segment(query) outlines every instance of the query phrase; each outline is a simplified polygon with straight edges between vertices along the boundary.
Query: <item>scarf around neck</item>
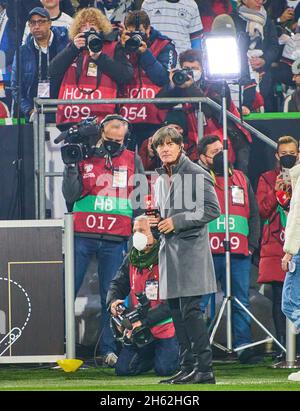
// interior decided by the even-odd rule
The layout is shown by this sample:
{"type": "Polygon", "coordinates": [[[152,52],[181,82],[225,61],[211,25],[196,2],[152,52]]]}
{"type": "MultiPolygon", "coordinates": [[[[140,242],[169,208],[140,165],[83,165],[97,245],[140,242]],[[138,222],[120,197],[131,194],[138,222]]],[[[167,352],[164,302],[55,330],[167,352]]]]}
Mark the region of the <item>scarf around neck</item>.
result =
{"type": "Polygon", "coordinates": [[[132,265],[136,267],[141,271],[142,269],[147,268],[158,263],[158,254],[160,243],[158,240],[153,246],[152,248],[148,253],[140,252],[133,247],[132,248],[129,254],[129,260],[131,264],[132,265]]]}
{"type": "Polygon", "coordinates": [[[238,13],[241,18],[247,22],[246,30],[249,35],[251,40],[253,40],[259,36],[262,40],[264,37],[263,29],[266,23],[267,17],[267,13],[263,5],[259,11],[255,10],[249,8],[243,5],[238,8],[238,13]]]}

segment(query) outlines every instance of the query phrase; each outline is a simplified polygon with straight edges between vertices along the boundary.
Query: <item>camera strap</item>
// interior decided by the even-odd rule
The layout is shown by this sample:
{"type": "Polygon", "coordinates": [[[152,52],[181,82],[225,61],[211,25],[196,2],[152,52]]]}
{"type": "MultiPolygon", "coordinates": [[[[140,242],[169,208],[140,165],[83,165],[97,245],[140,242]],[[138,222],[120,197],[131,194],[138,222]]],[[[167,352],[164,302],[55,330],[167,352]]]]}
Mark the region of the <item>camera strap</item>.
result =
{"type": "Polygon", "coordinates": [[[77,62],[76,71],[76,86],[80,92],[90,95],[91,94],[98,89],[101,81],[101,73],[98,66],[96,62],[95,63],[97,67],[97,79],[96,86],[95,88],[91,90],[87,90],[83,89],[79,86],[79,82],[80,78],[82,72],[83,64],[84,57],[82,53],[81,53],[78,58],[77,62]]]}

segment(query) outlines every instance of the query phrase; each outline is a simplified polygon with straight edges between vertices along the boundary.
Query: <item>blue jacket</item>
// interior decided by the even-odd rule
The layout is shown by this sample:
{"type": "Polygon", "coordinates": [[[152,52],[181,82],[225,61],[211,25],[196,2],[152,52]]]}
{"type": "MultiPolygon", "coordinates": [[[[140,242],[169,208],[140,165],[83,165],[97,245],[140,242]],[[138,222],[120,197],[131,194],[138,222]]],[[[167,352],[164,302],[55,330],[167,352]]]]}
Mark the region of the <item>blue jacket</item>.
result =
{"type": "MultiPolygon", "coordinates": [[[[38,75],[38,70],[35,53],[35,47],[31,33],[27,38],[25,44],[20,47],[20,56],[21,78],[21,100],[20,107],[26,118],[28,118],[31,110],[33,109],[34,105],[33,99],[31,95],[31,89],[35,82],[38,75]]],[[[67,30],[63,27],[50,27],[54,35],[53,41],[50,47],[50,56],[51,54],[51,48],[56,47],[56,55],[68,45],[68,35],[67,30]]],[[[16,55],[15,55],[12,69],[11,84],[13,97],[16,102],[17,97],[17,82],[16,59],[16,55]]]]}
{"type": "Polygon", "coordinates": [[[163,86],[169,83],[169,73],[170,69],[175,68],[177,61],[177,55],[174,43],[167,37],[162,34],[157,30],[151,27],[150,37],[147,41],[148,48],[157,38],[162,40],[169,39],[170,43],[166,45],[157,57],[155,58],[149,48],[143,53],[140,56],[140,63],[142,68],[153,83],[159,86],[163,86]]]}

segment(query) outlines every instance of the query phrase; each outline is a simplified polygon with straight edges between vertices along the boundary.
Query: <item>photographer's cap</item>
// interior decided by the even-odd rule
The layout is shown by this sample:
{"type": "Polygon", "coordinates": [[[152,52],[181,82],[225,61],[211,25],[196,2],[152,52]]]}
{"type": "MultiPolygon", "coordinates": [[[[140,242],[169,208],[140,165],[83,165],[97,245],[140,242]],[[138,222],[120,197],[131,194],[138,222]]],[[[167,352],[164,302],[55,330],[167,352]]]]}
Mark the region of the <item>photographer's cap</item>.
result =
{"type": "Polygon", "coordinates": [[[50,15],[48,11],[44,8],[40,7],[35,7],[29,12],[28,21],[34,15],[39,15],[39,16],[47,18],[49,21],[50,19],[50,15]]]}
{"type": "Polygon", "coordinates": [[[295,75],[300,75],[300,58],[297,59],[297,61],[296,59],[292,65],[292,73],[295,75]]]}

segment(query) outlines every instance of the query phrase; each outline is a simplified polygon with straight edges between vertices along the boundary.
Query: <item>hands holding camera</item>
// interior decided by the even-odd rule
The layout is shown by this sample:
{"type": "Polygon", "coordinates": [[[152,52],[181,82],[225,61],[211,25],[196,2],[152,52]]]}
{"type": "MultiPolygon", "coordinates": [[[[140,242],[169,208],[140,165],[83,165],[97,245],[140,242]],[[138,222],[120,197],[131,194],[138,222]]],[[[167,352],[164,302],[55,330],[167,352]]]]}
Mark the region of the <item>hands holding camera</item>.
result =
{"type": "Polygon", "coordinates": [[[121,310],[120,309],[120,304],[124,304],[124,300],[123,300],[118,299],[113,302],[112,303],[110,307],[111,313],[114,317],[115,317],[121,313],[123,311],[121,310]]]}
{"type": "Polygon", "coordinates": [[[102,52],[103,41],[102,34],[97,32],[95,31],[97,30],[88,30],[90,31],[81,32],[77,34],[74,38],[73,42],[75,46],[78,50],[82,50],[86,48],[89,52],[90,57],[94,60],[97,60],[102,52]]]}
{"type": "MultiPolygon", "coordinates": [[[[125,300],[123,300],[118,299],[113,302],[112,303],[110,307],[111,313],[113,317],[117,317],[117,316],[122,314],[124,310],[124,305],[123,307],[124,301],[125,300]]],[[[125,328],[125,334],[128,339],[130,339],[133,331],[134,329],[142,326],[142,323],[139,319],[131,324],[132,328],[130,329],[125,328]]],[[[123,332],[122,327],[118,327],[119,331],[122,332],[123,332]]]]}
{"type": "Polygon", "coordinates": [[[131,52],[144,53],[147,49],[148,48],[146,42],[145,33],[138,31],[127,30],[124,25],[120,24],[119,27],[121,31],[120,42],[123,47],[129,52],[131,52]]]}
{"type": "Polygon", "coordinates": [[[192,73],[185,69],[180,70],[176,69],[172,69],[171,68],[169,77],[171,85],[174,87],[178,87],[184,89],[191,87],[194,83],[194,79],[193,78],[192,73]]]}

